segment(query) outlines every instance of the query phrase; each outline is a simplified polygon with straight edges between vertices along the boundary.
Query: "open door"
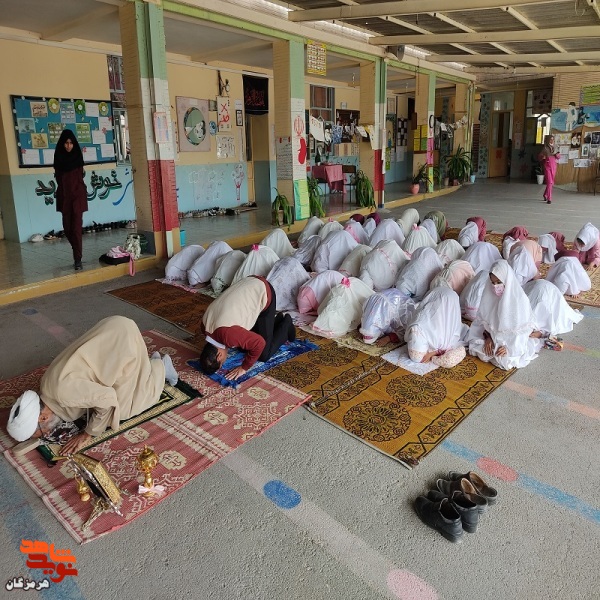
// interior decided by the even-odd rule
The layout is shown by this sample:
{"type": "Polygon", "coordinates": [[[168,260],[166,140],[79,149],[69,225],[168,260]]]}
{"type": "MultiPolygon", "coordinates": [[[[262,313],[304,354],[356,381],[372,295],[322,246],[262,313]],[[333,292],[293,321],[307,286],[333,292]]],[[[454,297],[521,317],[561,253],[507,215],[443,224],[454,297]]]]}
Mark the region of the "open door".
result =
{"type": "Polygon", "coordinates": [[[264,207],[265,205],[270,206],[271,200],[271,188],[269,142],[269,127],[268,115],[246,115],[247,146],[247,158],[248,196],[248,201],[257,203],[264,207]]]}
{"type": "Polygon", "coordinates": [[[512,127],[512,111],[498,111],[492,113],[492,124],[489,153],[489,157],[488,178],[508,176],[510,147],[510,142],[512,127]]]}

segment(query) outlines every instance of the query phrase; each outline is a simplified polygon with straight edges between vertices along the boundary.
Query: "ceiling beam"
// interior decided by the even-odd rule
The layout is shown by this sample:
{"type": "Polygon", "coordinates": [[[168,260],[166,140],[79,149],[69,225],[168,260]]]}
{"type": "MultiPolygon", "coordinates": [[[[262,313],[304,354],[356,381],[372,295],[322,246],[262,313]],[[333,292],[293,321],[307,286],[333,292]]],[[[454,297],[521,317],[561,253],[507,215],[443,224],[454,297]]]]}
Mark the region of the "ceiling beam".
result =
{"type": "Polygon", "coordinates": [[[196,53],[191,56],[191,60],[194,62],[199,62],[208,63],[217,60],[227,60],[223,57],[233,54],[253,50],[263,49],[271,47],[272,43],[261,39],[254,39],[237,44],[230,45],[221,49],[203,53],[196,53]]]}
{"type": "MultiPolygon", "coordinates": [[[[514,54],[462,55],[428,55],[427,60],[434,63],[443,62],[469,63],[474,64],[483,63],[502,62],[510,64],[520,63],[535,62],[543,63],[550,62],[573,62],[577,60],[589,60],[600,61],[600,51],[580,51],[582,52],[559,53],[514,54]]],[[[595,68],[600,69],[597,65],[595,68]]]]}
{"type": "MultiPolygon", "coordinates": [[[[507,3],[500,0],[454,0],[450,3],[446,0],[401,0],[397,1],[336,7],[302,10],[295,10],[288,13],[288,20],[295,22],[347,19],[355,18],[414,14],[430,12],[445,12],[497,8],[505,8],[507,3]]],[[[549,0],[509,0],[512,6],[547,3],[549,0]]]]}
{"type": "Polygon", "coordinates": [[[64,22],[53,28],[41,32],[41,39],[49,41],[57,41],[62,42],[75,37],[72,33],[78,29],[84,27],[89,27],[93,25],[95,21],[106,16],[118,12],[118,7],[108,4],[100,7],[80,17],[64,22]]]}
{"type": "Polygon", "coordinates": [[[347,60],[345,61],[341,61],[333,63],[328,62],[327,67],[327,71],[334,71],[352,68],[360,68],[361,62],[357,60],[347,60]]]}
{"type": "Polygon", "coordinates": [[[600,37],[600,26],[584,26],[580,27],[570,27],[532,30],[468,33],[413,35],[375,36],[369,39],[369,44],[383,46],[400,44],[411,45],[432,45],[456,43],[464,44],[479,43],[530,41],[542,41],[564,39],[570,39],[590,37],[600,37]]]}
{"type": "Polygon", "coordinates": [[[557,73],[598,72],[599,67],[594,65],[572,65],[570,66],[564,66],[516,67],[512,68],[492,67],[472,67],[465,70],[465,72],[476,75],[499,74],[508,74],[515,77],[520,75],[543,74],[550,77],[557,73]]]}

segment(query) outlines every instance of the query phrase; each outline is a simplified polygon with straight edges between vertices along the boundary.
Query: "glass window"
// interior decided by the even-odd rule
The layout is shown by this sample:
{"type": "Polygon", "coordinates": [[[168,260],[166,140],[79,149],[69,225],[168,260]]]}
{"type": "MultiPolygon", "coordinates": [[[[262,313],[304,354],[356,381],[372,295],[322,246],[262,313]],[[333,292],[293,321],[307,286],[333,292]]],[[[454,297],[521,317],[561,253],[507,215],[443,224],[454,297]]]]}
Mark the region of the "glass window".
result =
{"type": "Polygon", "coordinates": [[[333,122],[334,118],[334,88],[321,86],[316,86],[310,85],[310,115],[316,118],[320,117],[327,122],[333,122]]]}
{"type": "Polygon", "coordinates": [[[513,110],[514,106],[514,92],[500,92],[492,94],[492,111],[500,111],[513,110]]]}
{"type": "Polygon", "coordinates": [[[115,152],[118,165],[131,165],[130,145],[127,117],[127,113],[125,109],[115,108],[113,112],[114,126],[114,136],[115,152]]]}
{"type": "Polygon", "coordinates": [[[529,90],[527,94],[526,119],[527,123],[526,132],[526,144],[542,144],[545,136],[550,134],[550,116],[549,112],[539,112],[539,102],[536,103],[535,95],[533,90],[529,90]]]}

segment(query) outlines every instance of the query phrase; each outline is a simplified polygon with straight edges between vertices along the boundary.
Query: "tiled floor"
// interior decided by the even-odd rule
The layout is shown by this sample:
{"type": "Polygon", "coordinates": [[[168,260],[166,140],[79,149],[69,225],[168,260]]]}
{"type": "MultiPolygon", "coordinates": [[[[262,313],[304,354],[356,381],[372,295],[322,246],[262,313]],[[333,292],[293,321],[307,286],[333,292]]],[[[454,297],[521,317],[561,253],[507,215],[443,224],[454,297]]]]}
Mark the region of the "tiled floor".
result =
{"type": "MultiPolygon", "coordinates": [[[[71,248],[66,238],[33,243],[19,243],[0,240],[0,291],[74,274],[71,248]]],[[[222,216],[181,219],[181,229],[186,231],[186,244],[205,244],[217,240],[223,240],[256,231],[264,231],[272,228],[270,206],[264,205],[255,210],[243,212],[235,216],[222,216]]],[[[126,229],[117,229],[98,233],[83,234],[83,270],[96,269],[103,266],[98,261],[99,257],[113,247],[124,244],[127,234],[136,230],[126,229]]],[[[354,195],[351,204],[349,195],[334,194],[325,196],[325,206],[328,216],[351,210],[356,206],[354,195]]],[[[395,198],[406,195],[406,183],[399,183],[386,187],[386,193],[395,198]]]]}

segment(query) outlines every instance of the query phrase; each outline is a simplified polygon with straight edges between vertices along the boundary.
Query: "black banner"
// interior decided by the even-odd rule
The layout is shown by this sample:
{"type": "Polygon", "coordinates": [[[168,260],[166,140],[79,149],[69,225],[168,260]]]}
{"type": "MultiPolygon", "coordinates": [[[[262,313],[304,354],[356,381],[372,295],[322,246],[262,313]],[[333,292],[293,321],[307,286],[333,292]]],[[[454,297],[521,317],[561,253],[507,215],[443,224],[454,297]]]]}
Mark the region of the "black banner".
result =
{"type": "Polygon", "coordinates": [[[243,75],[244,98],[245,112],[247,114],[260,115],[267,114],[269,110],[268,95],[268,78],[243,75]]]}

